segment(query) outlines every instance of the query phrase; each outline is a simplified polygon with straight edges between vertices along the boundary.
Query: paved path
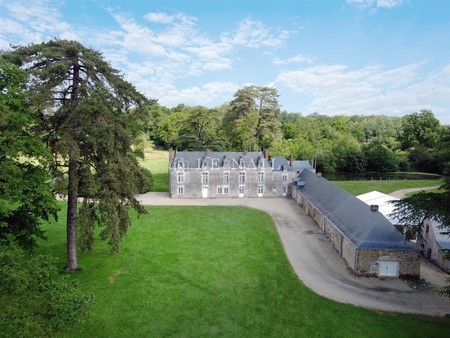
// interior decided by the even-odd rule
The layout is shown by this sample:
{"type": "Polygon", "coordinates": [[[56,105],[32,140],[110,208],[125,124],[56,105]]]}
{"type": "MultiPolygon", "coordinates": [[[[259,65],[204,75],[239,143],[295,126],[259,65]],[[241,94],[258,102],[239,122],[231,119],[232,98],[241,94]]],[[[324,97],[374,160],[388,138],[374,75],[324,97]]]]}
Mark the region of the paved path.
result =
{"type": "Polygon", "coordinates": [[[141,194],[139,200],[145,205],[212,205],[247,206],[265,211],[273,217],[289,261],[295,272],[302,282],[316,293],[339,302],[351,304],[371,309],[395,312],[423,314],[434,316],[442,316],[450,313],[450,299],[438,296],[438,288],[443,286],[448,275],[429,263],[422,260],[421,277],[434,284],[434,288],[420,290],[410,288],[404,281],[397,279],[385,279],[356,277],[349,273],[344,261],[332,247],[330,243],[316,225],[292,199],[286,198],[254,198],[194,199],[170,199],[167,193],[152,193],[141,194]]]}
{"type": "Polygon", "coordinates": [[[391,193],[389,193],[389,195],[400,199],[405,198],[407,194],[411,192],[415,192],[424,190],[428,190],[437,189],[441,186],[429,186],[427,187],[411,188],[407,189],[403,189],[395,191],[391,193]]]}

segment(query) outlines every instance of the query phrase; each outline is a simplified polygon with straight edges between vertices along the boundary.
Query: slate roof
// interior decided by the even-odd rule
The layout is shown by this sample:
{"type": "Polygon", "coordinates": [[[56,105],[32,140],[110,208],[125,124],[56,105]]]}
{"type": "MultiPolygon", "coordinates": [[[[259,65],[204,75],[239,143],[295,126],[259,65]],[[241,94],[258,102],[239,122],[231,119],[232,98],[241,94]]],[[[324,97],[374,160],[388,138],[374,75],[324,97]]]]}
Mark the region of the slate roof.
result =
{"type": "Polygon", "coordinates": [[[184,168],[198,168],[205,164],[210,168],[213,167],[219,167],[226,166],[227,160],[230,167],[239,167],[240,162],[244,168],[255,168],[259,167],[268,169],[271,168],[275,171],[293,171],[289,164],[288,160],[282,157],[275,157],[268,161],[265,161],[264,156],[261,152],[222,152],[188,151],[177,151],[174,158],[170,164],[170,168],[176,168],[181,163],[183,163],[184,168]]]}
{"type": "Polygon", "coordinates": [[[379,211],[393,224],[400,224],[398,218],[390,216],[394,212],[395,205],[391,203],[389,201],[398,201],[399,199],[393,196],[388,195],[377,191],[374,191],[356,196],[360,200],[369,205],[379,205],[379,211]]]}
{"type": "Polygon", "coordinates": [[[314,170],[309,161],[293,161],[293,164],[292,169],[296,171],[300,171],[300,172],[306,169],[310,170],[314,170]]]}
{"type": "Polygon", "coordinates": [[[272,166],[274,171],[293,171],[292,167],[290,166],[289,162],[286,158],[282,157],[274,157],[273,159],[272,157],[271,164],[272,166]]]}
{"type": "Polygon", "coordinates": [[[300,177],[301,186],[298,188],[315,207],[325,216],[338,227],[342,234],[346,237],[354,244],[356,248],[367,249],[381,249],[410,250],[419,251],[420,249],[414,244],[405,240],[403,236],[380,212],[376,211],[372,212],[368,205],[324,178],[317,176],[312,170],[305,170],[301,172],[300,177]]]}
{"type": "Polygon", "coordinates": [[[433,220],[430,222],[433,228],[434,234],[435,232],[436,241],[443,250],[450,250],[450,237],[446,234],[441,234],[447,230],[441,228],[441,224],[433,220]]]}

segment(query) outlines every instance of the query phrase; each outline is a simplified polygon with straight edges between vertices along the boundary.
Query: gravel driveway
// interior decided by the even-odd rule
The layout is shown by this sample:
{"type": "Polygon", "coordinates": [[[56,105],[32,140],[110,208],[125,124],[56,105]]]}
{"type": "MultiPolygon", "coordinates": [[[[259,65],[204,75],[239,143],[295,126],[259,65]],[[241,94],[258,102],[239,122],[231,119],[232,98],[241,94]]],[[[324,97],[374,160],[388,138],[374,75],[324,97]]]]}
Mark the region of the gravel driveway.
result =
{"type": "Polygon", "coordinates": [[[151,192],[139,196],[139,200],[146,205],[205,205],[245,206],[262,210],[270,214],[274,220],[288,258],[295,272],[303,283],[318,294],[342,303],[346,303],[367,308],[385,311],[422,314],[433,316],[443,316],[450,313],[450,299],[439,296],[438,291],[445,283],[449,276],[430,263],[423,260],[421,266],[421,277],[432,284],[433,288],[419,289],[413,289],[400,279],[388,279],[382,280],[378,278],[355,277],[348,270],[343,260],[332,247],[330,243],[310,218],[306,216],[304,210],[289,198],[246,198],[200,199],[170,199],[167,193],[159,193],[151,192]]]}

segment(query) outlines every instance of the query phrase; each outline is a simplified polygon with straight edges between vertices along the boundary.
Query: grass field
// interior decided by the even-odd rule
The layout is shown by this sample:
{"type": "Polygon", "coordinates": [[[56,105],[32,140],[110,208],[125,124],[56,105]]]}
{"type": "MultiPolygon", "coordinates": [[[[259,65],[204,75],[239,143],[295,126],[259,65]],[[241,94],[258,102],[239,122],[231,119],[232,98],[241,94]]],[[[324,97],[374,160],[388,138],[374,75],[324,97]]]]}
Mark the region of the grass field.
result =
{"type": "Polygon", "coordinates": [[[153,192],[154,191],[159,192],[164,192],[168,191],[168,151],[160,150],[155,150],[149,147],[145,151],[145,159],[141,161],[141,165],[151,171],[153,176],[154,182],[151,188],[153,192]]]}
{"type": "MultiPolygon", "coordinates": [[[[123,242],[121,253],[111,256],[105,242],[98,241],[92,253],[80,254],[79,260],[82,270],[71,275],[79,281],[82,289],[96,296],[84,323],[71,331],[60,333],[66,337],[442,337],[447,336],[450,319],[439,319],[408,315],[382,313],[333,302],[315,294],[303,285],[293,272],[284,253],[272,219],[265,212],[241,207],[149,207],[148,214],[133,218],[133,224],[123,242]]],[[[60,266],[64,266],[65,248],[64,208],[58,221],[45,226],[49,240],[41,243],[38,251],[50,254],[58,258],[60,266]]]]}
{"type": "Polygon", "coordinates": [[[375,190],[387,194],[400,189],[417,188],[431,186],[439,186],[444,182],[441,180],[391,180],[393,181],[386,180],[382,181],[378,180],[374,180],[372,181],[333,181],[333,183],[354,195],[358,195],[369,192],[375,190]]]}

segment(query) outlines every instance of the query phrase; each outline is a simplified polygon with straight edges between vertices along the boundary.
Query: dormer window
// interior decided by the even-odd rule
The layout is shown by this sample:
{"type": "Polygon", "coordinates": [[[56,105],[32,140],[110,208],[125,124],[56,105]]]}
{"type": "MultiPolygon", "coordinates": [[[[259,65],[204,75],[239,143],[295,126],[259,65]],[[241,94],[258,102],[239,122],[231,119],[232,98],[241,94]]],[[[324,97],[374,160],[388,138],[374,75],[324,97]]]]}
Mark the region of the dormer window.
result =
{"type": "Polygon", "coordinates": [[[242,169],[244,167],[245,163],[244,158],[240,158],[239,161],[239,165],[242,169]]]}

